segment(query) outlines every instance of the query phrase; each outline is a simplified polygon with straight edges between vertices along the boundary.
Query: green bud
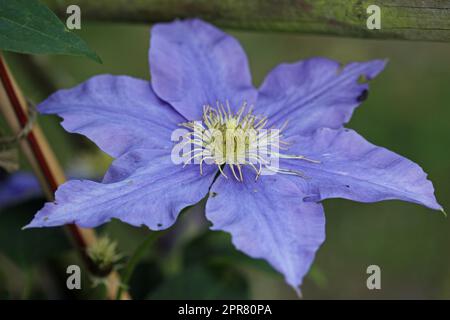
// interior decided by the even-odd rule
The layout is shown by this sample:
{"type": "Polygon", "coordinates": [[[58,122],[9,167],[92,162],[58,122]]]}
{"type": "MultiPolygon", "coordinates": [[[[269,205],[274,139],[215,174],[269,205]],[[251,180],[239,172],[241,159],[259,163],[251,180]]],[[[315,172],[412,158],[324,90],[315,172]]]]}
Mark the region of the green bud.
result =
{"type": "Polygon", "coordinates": [[[117,241],[112,241],[106,236],[98,239],[97,242],[87,249],[87,253],[91,260],[94,266],[96,276],[105,277],[113,270],[117,267],[117,263],[122,257],[122,255],[117,253],[117,241]]]}

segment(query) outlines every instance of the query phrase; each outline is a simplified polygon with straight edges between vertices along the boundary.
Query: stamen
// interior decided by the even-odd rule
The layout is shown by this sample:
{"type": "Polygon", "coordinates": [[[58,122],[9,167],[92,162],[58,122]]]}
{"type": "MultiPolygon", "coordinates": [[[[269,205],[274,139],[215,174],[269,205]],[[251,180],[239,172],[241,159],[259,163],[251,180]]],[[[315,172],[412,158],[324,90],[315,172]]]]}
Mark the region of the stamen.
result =
{"type": "Polygon", "coordinates": [[[295,155],[278,152],[288,149],[291,143],[281,140],[283,136],[282,131],[287,125],[287,121],[277,130],[272,127],[268,128],[269,119],[265,116],[258,116],[253,114],[253,105],[249,106],[244,102],[237,112],[233,113],[229,102],[225,100],[225,105],[218,101],[215,109],[209,105],[203,105],[203,121],[195,121],[179,124],[191,131],[183,136],[184,141],[182,148],[189,144],[194,147],[184,154],[184,167],[192,161],[199,164],[201,176],[203,173],[203,164],[210,160],[217,166],[221,175],[228,178],[224,170],[224,166],[229,166],[231,172],[235,179],[240,182],[244,181],[243,166],[247,166],[255,172],[255,182],[265,169],[275,173],[293,175],[306,178],[303,172],[295,170],[279,168],[277,163],[273,163],[274,159],[301,160],[316,164],[321,162],[302,155],[295,155]]]}

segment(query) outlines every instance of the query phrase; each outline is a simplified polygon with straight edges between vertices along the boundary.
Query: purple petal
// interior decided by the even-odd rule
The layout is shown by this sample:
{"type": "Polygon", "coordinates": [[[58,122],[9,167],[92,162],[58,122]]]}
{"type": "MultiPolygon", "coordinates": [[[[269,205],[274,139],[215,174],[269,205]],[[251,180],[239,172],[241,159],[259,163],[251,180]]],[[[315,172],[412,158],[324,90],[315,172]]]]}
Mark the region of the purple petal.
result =
{"type": "Polygon", "coordinates": [[[384,148],[378,147],[368,142],[354,131],[348,129],[334,130],[326,128],[321,128],[312,136],[296,136],[291,139],[296,144],[289,149],[289,153],[296,153],[321,162],[317,164],[311,163],[301,160],[288,160],[283,165],[289,164],[289,168],[303,171],[306,176],[306,180],[319,194],[315,201],[330,198],[344,198],[364,202],[371,202],[394,199],[417,203],[433,209],[442,210],[435,197],[433,186],[420,166],[411,161],[384,148]]]}
{"type": "Polygon", "coordinates": [[[152,90],[150,82],[125,76],[100,75],[92,78],[82,84],[71,89],[61,90],[52,95],[38,106],[40,112],[47,114],[57,114],[65,119],[62,124],[65,129],[70,132],[83,134],[92,140],[104,151],[114,157],[118,157],[133,148],[165,148],[171,143],[170,136],[177,124],[186,121],[176,111],[156,97],[152,90]]]}
{"type": "Polygon", "coordinates": [[[166,229],[174,223],[180,211],[184,208],[200,201],[207,193],[215,175],[216,170],[215,166],[205,166],[203,176],[200,176],[198,165],[185,166],[173,164],[170,155],[164,150],[150,150],[138,149],[126,154],[114,162],[106,179],[109,183],[98,183],[87,180],[72,180],[59,187],[56,193],[56,202],[47,204],[36,215],[34,219],[27,227],[46,227],[74,223],[82,227],[95,227],[116,218],[135,226],[145,225],[154,230],[166,229]],[[134,172],[130,173],[130,168],[134,168],[134,172]]]}
{"type": "Polygon", "coordinates": [[[284,133],[288,135],[309,133],[320,127],[339,128],[350,120],[353,110],[367,97],[368,83],[360,83],[359,79],[362,75],[369,81],[385,68],[386,61],[380,60],[374,60],[362,63],[351,63],[342,68],[336,61],[323,58],[313,58],[291,64],[281,64],[272,71],[268,75],[260,88],[256,110],[260,113],[270,117],[271,123],[280,126],[288,119],[289,123],[284,133]]]}
{"type": "Polygon", "coordinates": [[[303,201],[305,194],[300,187],[292,182],[285,176],[280,175],[268,176],[262,176],[258,181],[254,182],[254,174],[246,172],[247,177],[244,183],[231,179],[226,179],[220,176],[211,188],[212,192],[206,206],[206,216],[213,224],[212,229],[226,231],[231,233],[234,246],[253,258],[262,258],[268,261],[275,269],[283,274],[288,284],[296,289],[302,284],[302,279],[309,269],[317,250],[324,240],[325,236],[325,221],[322,205],[317,203],[303,201]]]}
{"type": "Polygon", "coordinates": [[[169,103],[189,120],[201,120],[203,105],[208,104],[215,106],[217,101],[224,103],[228,100],[231,106],[235,111],[244,101],[254,103],[256,92],[251,83],[251,77],[246,56],[237,40],[209,24],[196,19],[154,25],[152,29],[149,56],[153,88],[158,96],[169,103]]]}

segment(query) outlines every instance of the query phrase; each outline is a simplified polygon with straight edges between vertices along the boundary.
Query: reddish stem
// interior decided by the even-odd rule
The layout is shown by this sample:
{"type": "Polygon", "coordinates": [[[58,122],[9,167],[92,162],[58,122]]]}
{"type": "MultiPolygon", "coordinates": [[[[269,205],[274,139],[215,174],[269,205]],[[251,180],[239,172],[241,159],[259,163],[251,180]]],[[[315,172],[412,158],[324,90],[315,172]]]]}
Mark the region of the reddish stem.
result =
{"type": "MultiPolygon", "coordinates": [[[[0,77],[16,115],[22,127],[26,126],[28,122],[28,116],[21,105],[21,104],[8,73],[4,60],[0,56],[0,77]]],[[[34,133],[32,130],[28,133],[27,138],[33,153],[43,174],[45,177],[52,192],[56,191],[58,187],[58,183],[53,175],[38,143],[34,133]]],[[[87,256],[85,251],[87,244],[78,227],[71,223],[68,228],[71,235],[81,250],[83,258],[88,261],[88,265],[91,264],[90,260],[87,256]]]]}

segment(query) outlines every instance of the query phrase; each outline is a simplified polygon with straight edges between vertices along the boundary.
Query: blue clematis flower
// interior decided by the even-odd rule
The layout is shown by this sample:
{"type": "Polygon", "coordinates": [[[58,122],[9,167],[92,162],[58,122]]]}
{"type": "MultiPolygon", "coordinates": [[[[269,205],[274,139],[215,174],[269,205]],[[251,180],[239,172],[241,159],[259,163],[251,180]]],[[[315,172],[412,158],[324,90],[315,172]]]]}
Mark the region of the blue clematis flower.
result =
{"type": "MultiPolygon", "coordinates": [[[[103,151],[116,158],[101,183],[84,180],[69,181],[58,188],[55,202],[46,204],[27,227],[47,227],[73,223],[83,227],[94,227],[116,218],[135,226],[145,225],[154,230],[161,230],[173,225],[180,211],[209,195],[206,206],[206,218],[213,224],[212,229],[230,232],[235,247],[254,258],[263,258],[284,275],[288,284],[297,289],[301,283],[325,237],[325,220],[321,200],[337,197],[366,202],[396,199],[417,203],[438,210],[442,209],[435,199],[433,186],[418,165],[392,152],[369,143],[354,131],[342,127],[349,121],[354,110],[367,96],[368,84],[360,79],[372,80],[384,67],[386,61],[378,60],[341,66],[337,62],[323,58],[315,58],[278,66],[268,75],[259,89],[253,87],[245,53],[234,38],[200,20],[187,20],[155,25],[152,30],[149,56],[152,82],[124,76],[103,75],[94,77],[75,88],[58,91],[38,106],[40,113],[57,114],[65,120],[61,124],[70,132],[82,134],[94,141],[103,151]],[[276,167],[256,156],[252,158],[253,162],[236,163],[231,160],[238,153],[234,148],[218,161],[212,155],[218,144],[210,137],[199,136],[195,130],[200,127],[219,131],[240,129],[242,134],[254,129],[272,128],[280,129],[274,136],[286,142],[284,150],[270,154],[278,156],[279,162],[276,167]],[[171,155],[173,148],[172,134],[180,125],[187,129],[189,139],[202,153],[192,150],[191,157],[198,163],[174,164],[171,155]],[[263,169],[275,174],[260,175],[263,169]]],[[[252,147],[253,139],[244,139],[246,146],[252,147]]]]}
{"type": "Polygon", "coordinates": [[[23,171],[19,171],[5,177],[4,179],[0,179],[0,209],[14,205],[18,204],[18,203],[36,198],[44,196],[38,180],[35,175],[29,172],[23,171]]]}
{"type": "MultiPolygon", "coordinates": [[[[37,177],[32,172],[24,171],[16,171],[11,174],[3,176],[0,172],[0,210],[4,209],[4,208],[16,205],[23,202],[35,199],[43,198],[45,195],[37,177]]],[[[68,175],[69,177],[84,178],[91,178],[94,176],[88,168],[71,168],[68,175]]]]}

